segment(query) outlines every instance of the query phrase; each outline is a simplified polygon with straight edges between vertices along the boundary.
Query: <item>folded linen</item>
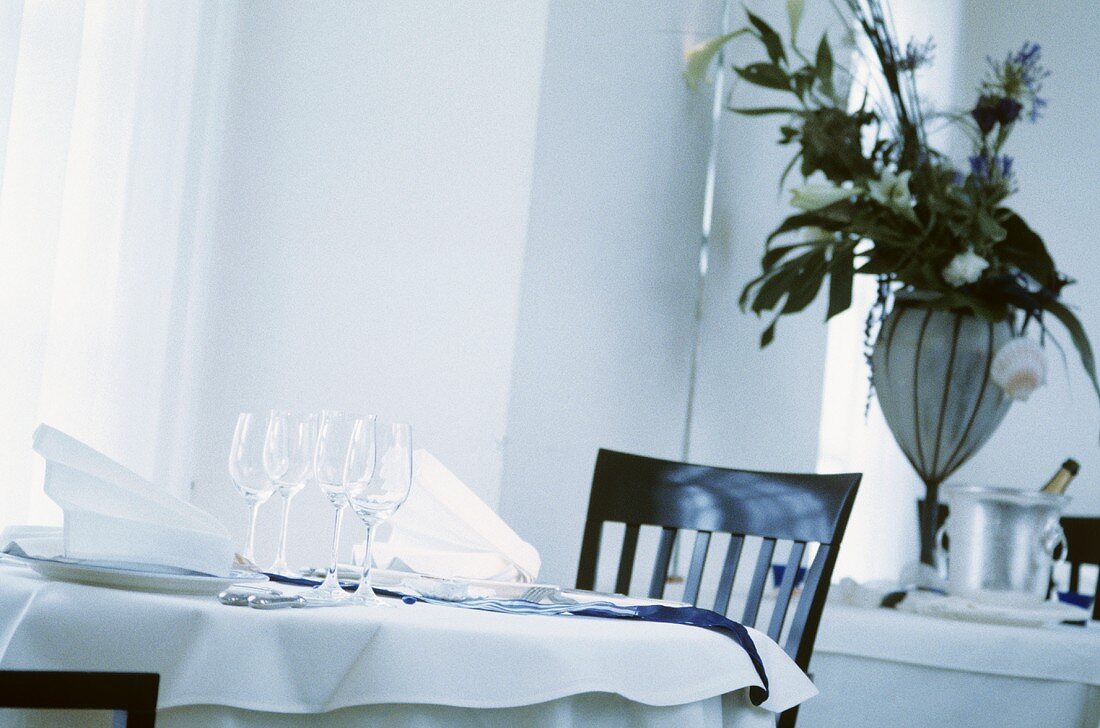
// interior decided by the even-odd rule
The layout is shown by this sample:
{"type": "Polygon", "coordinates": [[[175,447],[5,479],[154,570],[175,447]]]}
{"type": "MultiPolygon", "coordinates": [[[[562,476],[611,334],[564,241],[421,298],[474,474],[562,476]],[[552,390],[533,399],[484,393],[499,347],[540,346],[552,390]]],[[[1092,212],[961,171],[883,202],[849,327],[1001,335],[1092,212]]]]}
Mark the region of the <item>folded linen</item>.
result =
{"type": "MultiPolygon", "coordinates": [[[[234,556],[233,544],[225,527],[213,516],[157,487],[84,443],[47,425],[40,425],[34,435],[34,448],[46,461],[45,491],[64,511],[61,552],[67,558],[140,567],[156,567],[225,576],[230,572],[234,556]]],[[[24,552],[48,558],[51,545],[49,532],[16,532],[16,539],[24,552]]]]}
{"type": "Polygon", "coordinates": [[[402,569],[437,577],[532,582],[537,576],[542,562],[536,549],[524,541],[483,501],[437,459],[423,449],[414,452],[414,480],[408,499],[394,517],[380,527],[373,550],[375,564],[383,568],[402,569]]]}

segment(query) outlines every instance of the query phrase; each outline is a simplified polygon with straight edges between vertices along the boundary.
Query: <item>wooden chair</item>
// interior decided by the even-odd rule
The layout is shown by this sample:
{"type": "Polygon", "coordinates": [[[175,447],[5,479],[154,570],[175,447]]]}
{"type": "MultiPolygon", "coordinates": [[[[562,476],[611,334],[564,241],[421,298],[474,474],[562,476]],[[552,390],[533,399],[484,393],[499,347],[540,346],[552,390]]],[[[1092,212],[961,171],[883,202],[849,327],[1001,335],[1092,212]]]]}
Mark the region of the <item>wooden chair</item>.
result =
{"type": "MultiPolygon", "coordinates": [[[[827,475],[752,472],[680,463],[601,449],[597,458],[579,562],[577,588],[594,589],[603,525],[607,521],[627,524],[614,590],[629,593],[641,525],[660,526],[662,530],[647,595],[651,598],[663,597],[675,538],[680,529],[697,531],[685,584],[683,600],[697,605],[709,545],[714,533],[731,534],[718,583],[713,610],[726,615],[746,536],[763,537],[742,614],[732,617],[747,626],[755,626],[777,542],[791,541],[791,549],[766,634],[779,643],[793,595],[797,573],[809,543],[818,543],[817,553],[808,569],[783,648],[804,671],[808,671],[812,649],[838,551],[860,480],[861,474],[827,475]]],[[[797,712],[791,709],[778,719],[780,728],[793,727],[797,712]]]]}
{"type": "Polygon", "coordinates": [[[0,674],[0,707],[12,708],[89,710],[114,710],[113,725],[117,728],[151,728],[155,725],[159,680],[159,675],[151,673],[22,671],[2,670],[0,674]]]}
{"type": "MultiPolygon", "coordinates": [[[[1070,565],[1069,591],[1078,593],[1080,582],[1080,571],[1083,565],[1100,565],[1100,517],[1079,517],[1063,516],[1061,522],[1069,546],[1067,560],[1070,565]]],[[[1093,601],[1092,620],[1100,620],[1100,579],[1099,577],[1093,601]]]]}

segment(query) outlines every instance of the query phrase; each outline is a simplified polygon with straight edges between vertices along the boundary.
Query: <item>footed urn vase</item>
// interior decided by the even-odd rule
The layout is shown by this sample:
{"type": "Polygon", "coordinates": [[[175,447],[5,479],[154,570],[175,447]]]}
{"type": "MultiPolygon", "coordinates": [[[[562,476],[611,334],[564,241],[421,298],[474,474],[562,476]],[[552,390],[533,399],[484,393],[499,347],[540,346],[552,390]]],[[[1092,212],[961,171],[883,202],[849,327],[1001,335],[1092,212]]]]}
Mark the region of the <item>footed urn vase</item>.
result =
{"type": "Polygon", "coordinates": [[[893,308],[884,320],[872,352],[872,380],[885,420],[897,443],[926,486],[920,529],[920,561],[933,565],[940,485],[985,443],[1007,414],[1011,401],[991,377],[991,366],[996,352],[1013,336],[1009,321],[993,322],[966,312],[938,309],[929,305],[929,297],[918,292],[898,293],[893,308]]]}

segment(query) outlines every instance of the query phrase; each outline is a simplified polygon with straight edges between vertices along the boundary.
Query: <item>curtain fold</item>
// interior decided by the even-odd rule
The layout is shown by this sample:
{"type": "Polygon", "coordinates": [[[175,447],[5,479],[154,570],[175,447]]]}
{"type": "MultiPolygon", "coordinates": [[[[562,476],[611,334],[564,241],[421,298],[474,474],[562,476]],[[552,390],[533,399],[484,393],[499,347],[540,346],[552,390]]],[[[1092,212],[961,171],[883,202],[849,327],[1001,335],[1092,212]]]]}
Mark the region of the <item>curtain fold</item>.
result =
{"type": "Polygon", "coordinates": [[[145,476],[181,491],[185,484],[167,482],[171,465],[184,439],[175,417],[189,350],[194,271],[205,236],[193,224],[198,197],[194,180],[203,177],[203,143],[209,136],[203,111],[208,106],[216,35],[210,29],[227,11],[203,0],[174,3],[134,0],[78,3],[30,0],[4,7],[0,59],[0,400],[0,524],[57,521],[58,513],[41,492],[42,466],[29,447],[32,429],[42,420],[79,437],[145,476]]]}

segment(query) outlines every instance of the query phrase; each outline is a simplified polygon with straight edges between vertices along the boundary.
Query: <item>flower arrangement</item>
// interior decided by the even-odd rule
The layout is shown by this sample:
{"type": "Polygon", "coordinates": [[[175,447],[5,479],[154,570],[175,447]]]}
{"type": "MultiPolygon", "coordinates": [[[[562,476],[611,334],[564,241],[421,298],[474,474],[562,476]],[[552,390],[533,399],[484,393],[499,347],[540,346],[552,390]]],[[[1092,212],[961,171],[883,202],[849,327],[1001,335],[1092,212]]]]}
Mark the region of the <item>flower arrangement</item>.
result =
{"type": "Polygon", "coordinates": [[[761,347],[773,341],[777,319],[806,309],[828,280],[828,319],[851,307],[854,274],[871,275],[879,281],[879,298],[868,317],[868,334],[885,313],[890,297],[902,288],[933,294],[933,306],[966,311],[992,321],[1010,321],[1019,336],[1035,325],[1046,342],[1048,315],[1064,325],[1099,396],[1091,343],[1077,317],[1061,300],[1062,289],[1073,281],[1058,270],[1041,237],[1004,201],[1016,191],[1016,168],[1004,148],[1016,124],[1038,120],[1047,101],[1041,95],[1046,72],[1038,45],[1028,43],[999,60],[991,60],[972,109],[958,114],[932,114],[925,109],[916,87],[916,73],[933,59],[933,42],[899,44],[881,0],[840,0],[835,4],[848,29],[849,44],[862,53],[868,77],[863,82],[835,56],[826,33],[811,54],[796,39],[803,12],[803,0],[787,0],[791,36],[787,42],[761,18],[747,11],[748,26],[704,43],[690,53],[685,78],[696,87],[721,48],[737,37],[758,41],[766,58],[732,70],[745,82],[781,93],[786,100],[773,106],[729,109],[745,116],[781,116],[779,144],[797,150],[780,181],[780,187],[796,164],[805,182],[791,191],[792,213],[767,237],[760,275],[745,285],[740,305],[758,314],[776,312],[761,336],[761,347]],[[967,134],[973,146],[966,169],[958,169],[947,156],[929,146],[927,128],[929,119],[946,119],[967,134]]]}

